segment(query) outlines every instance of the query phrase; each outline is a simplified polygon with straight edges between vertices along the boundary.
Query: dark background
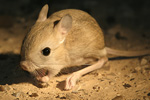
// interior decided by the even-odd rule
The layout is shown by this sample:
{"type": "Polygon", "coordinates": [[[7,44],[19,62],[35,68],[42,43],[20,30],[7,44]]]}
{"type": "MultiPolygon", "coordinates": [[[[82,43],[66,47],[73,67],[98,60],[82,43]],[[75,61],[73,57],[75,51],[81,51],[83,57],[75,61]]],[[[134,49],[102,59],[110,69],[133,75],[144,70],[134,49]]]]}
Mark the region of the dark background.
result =
{"type": "Polygon", "coordinates": [[[71,8],[80,9],[85,11],[89,13],[97,20],[100,25],[104,30],[116,24],[119,24],[125,27],[127,27],[133,29],[133,30],[136,29],[147,31],[149,30],[150,22],[150,0],[0,0],[0,15],[7,15],[17,17],[22,17],[26,19],[26,20],[33,19],[35,20],[37,17],[40,10],[44,4],[48,4],[50,9],[49,11],[49,15],[54,12],[62,9],[66,9],[71,8]]]}
{"type": "MultiPolygon", "coordinates": [[[[78,97],[85,100],[87,99],[96,100],[98,98],[106,100],[115,100],[119,97],[124,99],[117,99],[120,100],[150,100],[150,64],[150,56],[141,57],[132,59],[124,59],[110,60],[109,64],[104,67],[104,69],[95,71],[84,76],[79,82],[79,86],[81,86],[81,90],[73,95],[69,92],[64,91],[60,91],[59,85],[64,82],[65,76],[56,77],[50,84],[49,88],[45,88],[42,94],[41,89],[37,88],[29,83],[35,84],[32,76],[31,78],[28,73],[24,73],[21,69],[19,65],[20,57],[20,50],[23,39],[25,35],[29,29],[35,22],[41,9],[45,4],[49,4],[49,15],[59,10],[71,8],[80,9],[85,11],[92,15],[98,22],[103,30],[105,38],[106,46],[116,49],[121,50],[137,51],[140,50],[150,50],[150,0],[0,0],[0,100],[5,100],[13,97],[13,94],[23,93],[26,95],[23,97],[14,98],[14,100],[31,99],[29,93],[37,93],[37,99],[41,96],[41,100],[53,100],[52,99],[74,98],[78,97]],[[1,86],[7,87],[3,92],[1,86]],[[83,83],[88,84],[84,87],[88,89],[84,89],[83,83]],[[10,87],[10,91],[6,91],[8,86],[10,87]],[[62,97],[60,93],[63,93],[62,97]],[[114,84],[109,84],[112,82],[114,84]]],[[[67,71],[69,72],[76,71],[72,69],[67,71]]]]}

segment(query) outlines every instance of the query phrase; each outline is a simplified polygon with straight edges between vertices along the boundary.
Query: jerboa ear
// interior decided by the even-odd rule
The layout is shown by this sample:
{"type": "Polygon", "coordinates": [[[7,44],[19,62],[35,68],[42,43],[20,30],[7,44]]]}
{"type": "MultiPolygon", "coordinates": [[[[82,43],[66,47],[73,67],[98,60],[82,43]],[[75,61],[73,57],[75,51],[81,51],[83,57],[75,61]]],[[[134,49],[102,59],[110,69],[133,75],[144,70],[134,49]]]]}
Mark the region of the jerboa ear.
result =
{"type": "Polygon", "coordinates": [[[44,5],[39,14],[39,16],[37,20],[37,22],[41,22],[46,20],[47,18],[48,8],[48,4],[47,4],[45,5],[44,5]]]}
{"type": "Polygon", "coordinates": [[[60,39],[60,41],[63,41],[63,38],[64,40],[70,30],[72,26],[72,17],[68,14],[63,17],[62,18],[56,26],[57,34],[57,35],[60,39]]]}

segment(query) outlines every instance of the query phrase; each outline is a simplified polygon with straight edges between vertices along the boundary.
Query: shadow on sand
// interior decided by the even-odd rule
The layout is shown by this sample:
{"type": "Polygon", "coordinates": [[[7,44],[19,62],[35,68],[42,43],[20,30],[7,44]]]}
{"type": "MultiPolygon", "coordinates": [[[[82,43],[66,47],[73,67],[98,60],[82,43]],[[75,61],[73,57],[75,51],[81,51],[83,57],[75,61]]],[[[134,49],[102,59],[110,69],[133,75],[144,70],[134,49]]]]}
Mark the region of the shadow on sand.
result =
{"type": "Polygon", "coordinates": [[[28,73],[22,70],[19,65],[20,57],[21,56],[17,54],[13,54],[9,53],[11,54],[0,54],[0,85],[3,85],[8,84],[8,85],[21,83],[26,82],[34,83],[33,82],[33,81],[28,73]]]}
{"type": "MultiPolygon", "coordinates": [[[[38,84],[30,74],[31,73],[26,72],[21,69],[19,64],[20,60],[20,55],[16,54],[8,53],[10,54],[0,54],[0,85],[4,85],[8,84],[9,85],[13,84],[26,83],[30,83],[40,88],[40,86],[38,84]]],[[[58,75],[55,76],[58,77],[64,74],[66,74],[74,72],[81,69],[85,67],[86,66],[82,66],[78,67],[71,67],[63,69],[58,75]]],[[[62,91],[63,89],[59,87],[62,87],[62,85],[66,84],[64,83],[66,81],[62,81],[64,82],[61,82],[58,84],[58,88],[60,88],[62,91]]]]}

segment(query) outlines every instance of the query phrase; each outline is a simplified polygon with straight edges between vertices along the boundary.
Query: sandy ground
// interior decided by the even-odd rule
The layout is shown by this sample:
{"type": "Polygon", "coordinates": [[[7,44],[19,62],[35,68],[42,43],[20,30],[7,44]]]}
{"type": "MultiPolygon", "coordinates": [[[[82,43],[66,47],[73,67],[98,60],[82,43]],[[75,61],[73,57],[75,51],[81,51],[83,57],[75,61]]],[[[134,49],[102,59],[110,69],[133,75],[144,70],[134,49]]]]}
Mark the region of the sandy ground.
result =
{"type": "MultiPolygon", "coordinates": [[[[121,59],[111,60],[102,68],[98,70],[92,72],[80,78],[78,82],[76,87],[69,91],[63,90],[64,85],[64,81],[70,73],[57,76],[50,80],[48,87],[44,88],[40,88],[35,85],[35,83],[30,75],[19,68],[19,64],[20,56],[19,54],[21,45],[23,38],[27,32],[29,27],[33,24],[34,21],[26,20],[22,18],[14,18],[10,16],[0,16],[0,57],[0,100],[150,100],[150,56],[126,59],[121,59]]],[[[119,25],[115,25],[114,27],[108,28],[105,32],[105,40],[107,46],[123,50],[141,50],[150,49],[150,35],[143,32],[137,30],[133,31],[130,29],[123,27],[119,25]],[[136,34],[140,32],[142,34],[136,34]]],[[[69,71],[76,70],[76,68],[72,69],[68,69],[69,71]]]]}

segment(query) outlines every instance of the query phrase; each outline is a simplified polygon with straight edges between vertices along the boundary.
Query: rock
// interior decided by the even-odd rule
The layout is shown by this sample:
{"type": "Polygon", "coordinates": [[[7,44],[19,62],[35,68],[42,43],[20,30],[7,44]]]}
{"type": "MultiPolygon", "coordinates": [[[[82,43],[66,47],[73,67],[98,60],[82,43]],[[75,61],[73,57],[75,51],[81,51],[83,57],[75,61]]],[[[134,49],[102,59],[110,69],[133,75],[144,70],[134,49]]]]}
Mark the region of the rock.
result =
{"type": "Polygon", "coordinates": [[[39,83],[36,85],[40,88],[46,88],[50,85],[47,83],[39,83]]]}
{"type": "Polygon", "coordinates": [[[135,79],[135,78],[131,78],[130,81],[136,80],[135,79]]]}
{"type": "Polygon", "coordinates": [[[123,85],[125,89],[130,88],[132,86],[129,84],[124,83],[126,84],[123,85]]]}
{"type": "Polygon", "coordinates": [[[147,70],[150,70],[150,65],[146,64],[148,65],[141,66],[147,70]]]}
{"type": "Polygon", "coordinates": [[[115,37],[117,40],[127,40],[127,37],[123,36],[124,35],[120,33],[122,32],[116,32],[115,37]]]}
{"type": "Polygon", "coordinates": [[[143,100],[150,100],[150,98],[145,96],[144,95],[143,100]]]}
{"type": "Polygon", "coordinates": [[[62,99],[66,99],[66,95],[63,93],[61,93],[57,95],[56,98],[62,99]]]}
{"type": "Polygon", "coordinates": [[[148,93],[147,96],[150,96],[150,93],[148,93]]]}
{"type": "Polygon", "coordinates": [[[99,73],[95,72],[93,72],[92,75],[96,76],[94,77],[99,76],[99,73]]]}
{"type": "Polygon", "coordinates": [[[121,96],[121,94],[117,93],[116,96],[121,96]]]}
{"type": "Polygon", "coordinates": [[[0,86],[0,91],[6,91],[4,87],[5,86],[0,86]]]}
{"type": "Polygon", "coordinates": [[[21,96],[21,92],[19,92],[11,94],[15,97],[17,97],[17,98],[21,96]]]}
{"type": "Polygon", "coordinates": [[[11,89],[7,84],[5,85],[0,85],[0,91],[9,91],[11,89]]]}
{"type": "Polygon", "coordinates": [[[110,85],[114,85],[115,83],[111,81],[109,83],[110,85]]]}
{"type": "Polygon", "coordinates": [[[144,58],[142,59],[140,64],[143,65],[147,64],[148,61],[146,61],[148,60],[144,58]]]}
{"type": "Polygon", "coordinates": [[[104,87],[104,89],[109,89],[109,87],[104,87]]]}
{"type": "Polygon", "coordinates": [[[121,75],[121,72],[116,73],[119,75],[121,75]]]}
{"type": "Polygon", "coordinates": [[[117,96],[112,99],[113,100],[123,100],[123,97],[121,96],[117,96]]]}
{"type": "Polygon", "coordinates": [[[142,68],[139,66],[134,69],[137,71],[141,71],[142,68]]]}
{"type": "Polygon", "coordinates": [[[30,91],[26,93],[29,95],[31,95],[33,93],[30,91]]]}
{"type": "Polygon", "coordinates": [[[133,75],[131,72],[129,75],[130,78],[134,76],[133,75]]]}
{"type": "Polygon", "coordinates": [[[143,68],[142,73],[146,75],[147,71],[144,69],[143,68]]]}
{"type": "Polygon", "coordinates": [[[39,95],[36,93],[32,93],[32,94],[28,96],[32,97],[37,97],[39,95]]]}
{"type": "Polygon", "coordinates": [[[17,93],[13,93],[12,95],[17,98],[22,97],[26,97],[26,94],[22,92],[15,92],[17,93]]]}

